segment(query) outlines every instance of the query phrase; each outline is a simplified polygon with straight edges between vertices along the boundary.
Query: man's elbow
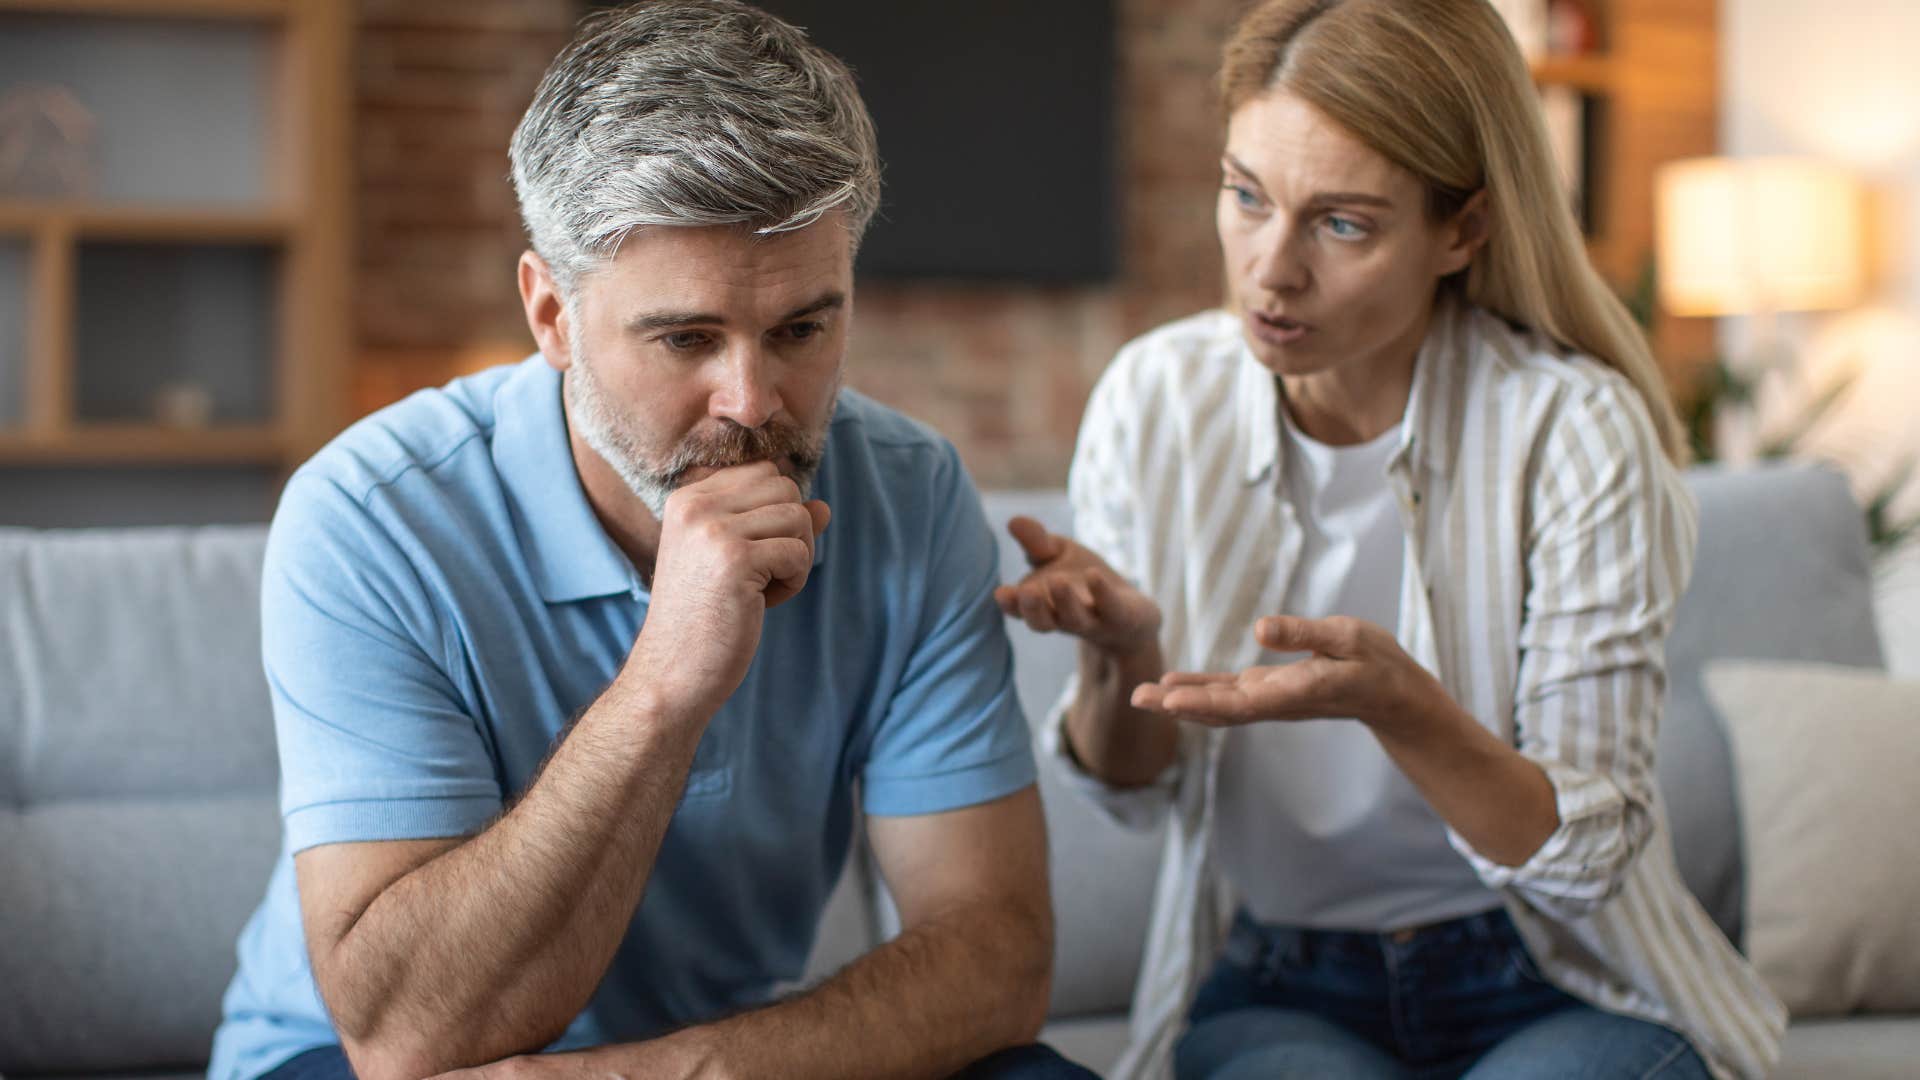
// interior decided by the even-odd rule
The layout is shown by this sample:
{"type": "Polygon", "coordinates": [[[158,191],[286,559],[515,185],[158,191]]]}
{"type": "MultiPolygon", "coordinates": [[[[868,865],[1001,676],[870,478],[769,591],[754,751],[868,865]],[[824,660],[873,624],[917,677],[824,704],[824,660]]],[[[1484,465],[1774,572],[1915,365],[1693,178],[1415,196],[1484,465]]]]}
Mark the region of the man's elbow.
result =
{"type": "Polygon", "coordinates": [[[437,1027],[408,1017],[390,1001],[371,1006],[363,1002],[352,1008],[323,991],[342,1048],[357,1080],[416,1080],[458,1069],[482,1065],[519,1054],[535,1052],[561,1036],[566,1028],[564,1024],[547,1031],[532,1032],[508,1045],[498,1027],[489,1029],[437,1027]]]}
{"type": "Polygon", "coordinates": [[[354,1076],[359,1080],[417,1080],[446,1071],[417,1048],[411,1048],[386,1040],[364,1040],[351,1037],[341,1031],[341,1044],[354,1076]]]}
{"type": "Polygon", "coordinates": [[[473,1043],[438,1042],[420,1038],[376,1037],[368,1039],[351,1038],[342,1033],[342,1048],[357,1080],[419,1080],[455,1070],[474,1067],[537,1051],[554,1040],[549,1038],[537,1044],[497,1053],[492,1050],[472,1050],[473,1043]]]}
{"type": "Polygon", "coordinates": [[[1004,997],[1009,1045],[1023,1045],[1037,1041],[1049,1015],[1053,972],[1053,930],[1051,914],[1050,910],[1028,914],[1023,921],[1028,932],[1013,936],[1022,943],[1013,953],[1006,978],[1007,992],[1004,997]]]}

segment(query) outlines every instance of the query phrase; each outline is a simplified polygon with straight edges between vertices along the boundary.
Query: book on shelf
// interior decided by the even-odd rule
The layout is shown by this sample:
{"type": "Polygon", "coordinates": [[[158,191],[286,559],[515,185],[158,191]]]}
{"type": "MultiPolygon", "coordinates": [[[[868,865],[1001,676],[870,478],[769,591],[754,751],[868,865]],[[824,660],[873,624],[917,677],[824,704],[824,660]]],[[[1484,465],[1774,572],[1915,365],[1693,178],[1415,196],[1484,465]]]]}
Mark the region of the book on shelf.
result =
{"type": "Polygon", "coordinates": [[[1506,22],[1522,53],[1531,62],[1550,56],[1576,56],[1590,54],[1598,50],[1600,35],[1594,8],[1590,0],[1491,0],[1493,6],[1506,22]]]}

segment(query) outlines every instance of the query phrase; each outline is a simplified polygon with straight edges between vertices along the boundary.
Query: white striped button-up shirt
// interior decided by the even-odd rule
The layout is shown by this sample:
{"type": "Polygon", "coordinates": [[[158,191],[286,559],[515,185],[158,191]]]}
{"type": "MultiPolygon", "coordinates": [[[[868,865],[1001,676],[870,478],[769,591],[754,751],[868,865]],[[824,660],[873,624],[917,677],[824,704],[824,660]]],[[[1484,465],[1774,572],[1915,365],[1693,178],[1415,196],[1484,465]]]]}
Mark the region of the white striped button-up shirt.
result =
{"type": "MultiPolygon", "coordinates": [[[[1451,830],[1447,840],[1502,899],[1539,970],[1554,984],[1597,1007],[1663,1024],[1686,1035],[1718,1078],[1762,1077],[1774,1062],[1787,1014],[1681,883],[1655,781],[1653,754],[1665,685],[1663,645],[1690,572],[1696,536],[1696,511],[1634,388],[1617,372],[1462,304],[1441,303],[1417,359],[1401,445],[1387,468],[1407,534],[1397,640],[1478,720],[1543,769],[1554,788],[1560,826],[1521,867],[1497,865],[1451,830]]],[[[1096,386],[1086,412],[1069,481],[1076,537],[1159,604],[1166,661],[1172,669],[1232,671],[1262,662],[1252,629],[1257,616],[1280,613],[1303,536],[1284,491],[1276,378],[1251,356],[1235,317],[1217,310],[1164,326],[1125,347],[1096,386]]],[[[1156,785],[1112,790],[1077,769],[1062,737],[1071,684],[1041,731],[1048,755],[1118,820],[1146,827],[1172,815],[1131,1022],[1132,1044],[1116,1076],[1163,1077],[1193,993],[1215,957],[1233,900],[1214,863],[1211,843],[1221,731],[1184,727],[1178,764],[1156,785]]]]}

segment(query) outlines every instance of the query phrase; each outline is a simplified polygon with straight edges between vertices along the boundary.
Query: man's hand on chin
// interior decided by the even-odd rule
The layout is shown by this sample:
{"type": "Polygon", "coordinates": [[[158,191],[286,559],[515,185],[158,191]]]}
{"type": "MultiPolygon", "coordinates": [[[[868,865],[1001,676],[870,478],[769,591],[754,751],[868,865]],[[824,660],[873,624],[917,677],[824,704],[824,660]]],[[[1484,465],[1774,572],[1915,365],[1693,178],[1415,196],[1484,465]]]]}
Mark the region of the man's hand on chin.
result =
{"type": "Polygon", "coordinates": [[[673,492],[665,506],[649,610],[624,671],[673,715],[710,717],[740,685],[758,648],[766,611],[800,592],[813,566],[816,543],[831,518],[825,502],[803,500],[798,485],[767,461],[721,469],[673,492]]]}

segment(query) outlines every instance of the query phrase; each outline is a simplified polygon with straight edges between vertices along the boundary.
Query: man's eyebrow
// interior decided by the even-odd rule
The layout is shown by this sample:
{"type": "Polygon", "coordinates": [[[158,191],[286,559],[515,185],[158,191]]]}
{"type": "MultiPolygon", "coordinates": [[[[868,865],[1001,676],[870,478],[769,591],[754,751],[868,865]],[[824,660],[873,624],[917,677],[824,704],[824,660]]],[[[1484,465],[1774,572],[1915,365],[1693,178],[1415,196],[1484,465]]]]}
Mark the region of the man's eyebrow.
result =
{"type": "Polygon", "coordinates": [[[845,305],[846,297],[843,292],[833,291],[782,316],[778,321],[783,324],[825,311],[839,309],[845,305]]]}
{"type": "MultiPolygon", "coordinates": [[[[699,326],[725,326],[726,319],[718,314],[688,311],[668,311],[633,316],[624,322],[623,327],[628,333],[637,334],[699,326]]],[[[824,311],[844,307],[846,300],[845,293],[834,291],[781,316],[778,322],[784,324],[824,311]]]]}
{"type": "Polygon", "coordinates": [[[625,321],[624,328],[627,332],[637,334],[700,325],[717,325],[725,322],[720,315],[694,312],[661,312],[634,316],[625,321]]]}

